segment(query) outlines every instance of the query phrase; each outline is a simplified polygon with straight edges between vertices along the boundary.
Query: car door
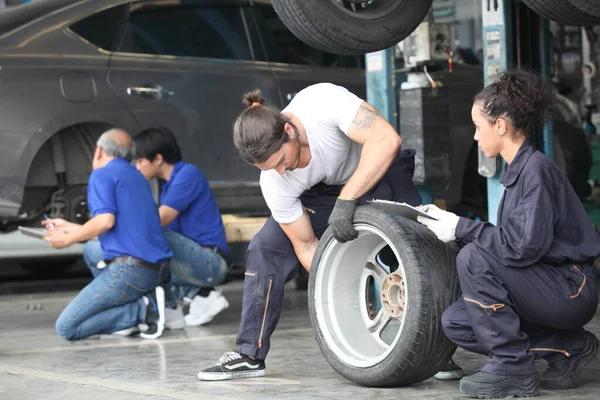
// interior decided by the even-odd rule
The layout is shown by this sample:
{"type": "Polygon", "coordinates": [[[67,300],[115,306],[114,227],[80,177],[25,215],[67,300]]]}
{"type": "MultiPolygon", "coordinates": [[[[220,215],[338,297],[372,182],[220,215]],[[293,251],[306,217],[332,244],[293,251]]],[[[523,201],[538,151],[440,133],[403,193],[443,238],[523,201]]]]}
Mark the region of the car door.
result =
{"type": "Polygon", "coordinates": [[[279,18],[272,7],[264,2],[255,4],[247,10],[251,24],[252,34],[260,38],[262,52],[257,52],[257,58],[269,62],[278,80],[284,108],[297,92],[313,84],[323,82],[330,82],[343,86],[360,97],[366,100],[366,84],[364,66],[364,56],[341,56],[327,53],[312,47],[303,42],[291,33],[279,18]]]}
{"type": "Polygon", "coordinates": [[[131,4],[121,43],[111,58],[108,79],[118,96],[144,128],[155,125],[164,125],[174,132],[182,149],[184,160],[198,166],[207,177],[223,211],[254,211],[265,206],[258,185],[259,170],[246,164],[238,157],[233,144],[232,127],[235,118],[245,107],[241,102],[244,92],[260,88],[267,101],[275,101],[279,95],[276,81],[269,66],[261,62],[255,62],[254,51],[248,39],[245,17],[240,8],[240,1],[216,0],[173,2],[160,0],[131,4]]]}

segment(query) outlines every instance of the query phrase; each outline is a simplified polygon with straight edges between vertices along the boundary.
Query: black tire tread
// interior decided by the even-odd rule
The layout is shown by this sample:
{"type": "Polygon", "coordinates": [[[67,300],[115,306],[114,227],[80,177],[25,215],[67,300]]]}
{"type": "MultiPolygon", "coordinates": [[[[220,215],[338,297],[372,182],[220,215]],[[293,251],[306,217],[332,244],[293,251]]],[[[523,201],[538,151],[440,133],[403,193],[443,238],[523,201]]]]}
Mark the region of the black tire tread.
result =
{"type": "MultiPolygon", "coordinates": [[[[413,289],[410,300],[416,313],[411,312],[411,318],[406,318],[400,352],[395,354],[396,358],[379,369],[381,364],[370,368],[360,370],[341,364],[322,341],[314,310],[314,299],[315,273],[310,273],[309,294],[309,309],[314,331],[320,348],[330,365],[349,380],[364,386],[380,387],[403,386],[420,382],[432,377],[450,358],[457,347],[444,336],[441,324],[441,317],[446,308],[458,299],[461,294],[455,265],[458,248],[454,243],[442,243],[426,228],[420,224],[400,216],[392,216],[372,206],[366,205],[357,208],[355,215],[355,222],[369,223],[375,221],[379,224],[388,224],[387,228],[396,231],[402,238],[407,258],[402,260],[409,280],[409,286],[413,289]]],[[[323,236],[316,252],[312,268],[316,271],[321,254],[329,240],[333,240],[329,229],[323,236]]],[[[388,359],[395,357],[393,352],[388,359]]]]}
{"type": "Polygon", "coordinates": [[[398,11],[388,16],[386,23],[376,23],[372,21],[353,21],[349,24],[344,24],[342,18],[336,18],[343,14],[337,10],[333,13],[325,11],[323,4],[330,0],[272,0],[273,7],[282,21],[293,34],[306,43],[320,50],[340,55],[357,55],[388,48],[398,43],[412,33],[423,20],[431,6],[432,0],[405,0],[407,4],[398,11]],[[373,32],[378,29],[377,40],[366,40],[367,35],[373,37],[373,32]]]}
{"type": "Polygon", "coordinates": [[[571,0],[572,4],[585,13],[597,17],[600,21],[600,0],[571,0]]]}
{"type": "Polygon", "coordinates": [[[595,16],[591,13],[585,12],[586,8],[583,0],[523,0],[524,3],[535,12],[548,19],[553,21],[572,26],[594,26],[600,24],[600,13],[595,16]],[[579,4],[577,7],[575,3],[579,4]]]}

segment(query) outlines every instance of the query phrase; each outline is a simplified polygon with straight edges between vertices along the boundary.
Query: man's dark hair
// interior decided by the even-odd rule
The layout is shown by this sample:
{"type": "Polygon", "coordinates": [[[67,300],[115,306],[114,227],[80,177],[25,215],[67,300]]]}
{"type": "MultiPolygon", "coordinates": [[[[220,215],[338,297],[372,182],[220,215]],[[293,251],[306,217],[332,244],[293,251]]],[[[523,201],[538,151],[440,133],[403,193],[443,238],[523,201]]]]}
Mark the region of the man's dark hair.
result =
{"type": "Polygon", "coordinates": [[[234,144],[243,160],[250,164],[260,163],[265,161],[276,152],[280,149],[283,144],[289,141],[289,137],[284,130],[285,123],[290,121],[281,115],[280,110],[272,106],[264,105],[265,101],[262,97],[260,90],[247,93],[243,96],[243,103],[249,107],[240,114],[234,124],[234,144]]]}
{"type": "Polygon", "coordinates": [[[167,164],[174,164],[182,160],[181,151],[175,136],[168,128],[159,125],[142,130],[139,134],[134,137],[134,141],[136,148],[135,158],[144,158],[153,161],[159,153],[167,164]]]}

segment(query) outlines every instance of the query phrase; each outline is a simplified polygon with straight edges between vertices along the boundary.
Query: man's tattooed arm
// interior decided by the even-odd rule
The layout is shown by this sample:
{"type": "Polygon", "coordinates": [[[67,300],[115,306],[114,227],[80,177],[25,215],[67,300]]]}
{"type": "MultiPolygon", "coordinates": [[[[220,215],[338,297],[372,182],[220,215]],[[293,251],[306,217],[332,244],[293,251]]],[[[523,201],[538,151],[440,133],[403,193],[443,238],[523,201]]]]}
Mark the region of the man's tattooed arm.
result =
{"type": "Polygon", "coordinates": [[[357,113],[357,114],[352,123],[358,131],[359,130],[371,129],[374,125],[377,118],[380,114],[378,112],[363,105],[361,105],[357,113]]]}
{"type": "Polygon", "coordinates": [[[377,184],[387,171],[401,144],[401,138],[393,127],[372,107],[364,102],[358,110],[347,133],[348,137],[355,142],[363,145],[359,163],[355,171],[340,193],[340,197],[348,199],[357,199],[377,184]]]}

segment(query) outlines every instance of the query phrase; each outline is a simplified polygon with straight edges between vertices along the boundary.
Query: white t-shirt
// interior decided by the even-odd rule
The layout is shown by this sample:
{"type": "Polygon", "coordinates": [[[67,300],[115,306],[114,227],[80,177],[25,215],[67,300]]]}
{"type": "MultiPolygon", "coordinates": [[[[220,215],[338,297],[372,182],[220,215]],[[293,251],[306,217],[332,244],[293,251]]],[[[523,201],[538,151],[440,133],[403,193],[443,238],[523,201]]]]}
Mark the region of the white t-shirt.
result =
{"type": "Polygon", "coordinates": [[[262,171],[260,177],[260,186],[266,202],[275,220],[280,223],[291,223],[299,219],[304,211],[299,198],[302,193],[320,182],[330,185],[344,185],[358,166],[362,146],[346,136],[363,100],[342,87],[328,83],[320,83],[308,87],[299,92],[282,112],[290,112],[297,116],[305,128],[311,154],[311,159],[307,167],[286,171],[282,176],[275,170],[262,171]]]}

